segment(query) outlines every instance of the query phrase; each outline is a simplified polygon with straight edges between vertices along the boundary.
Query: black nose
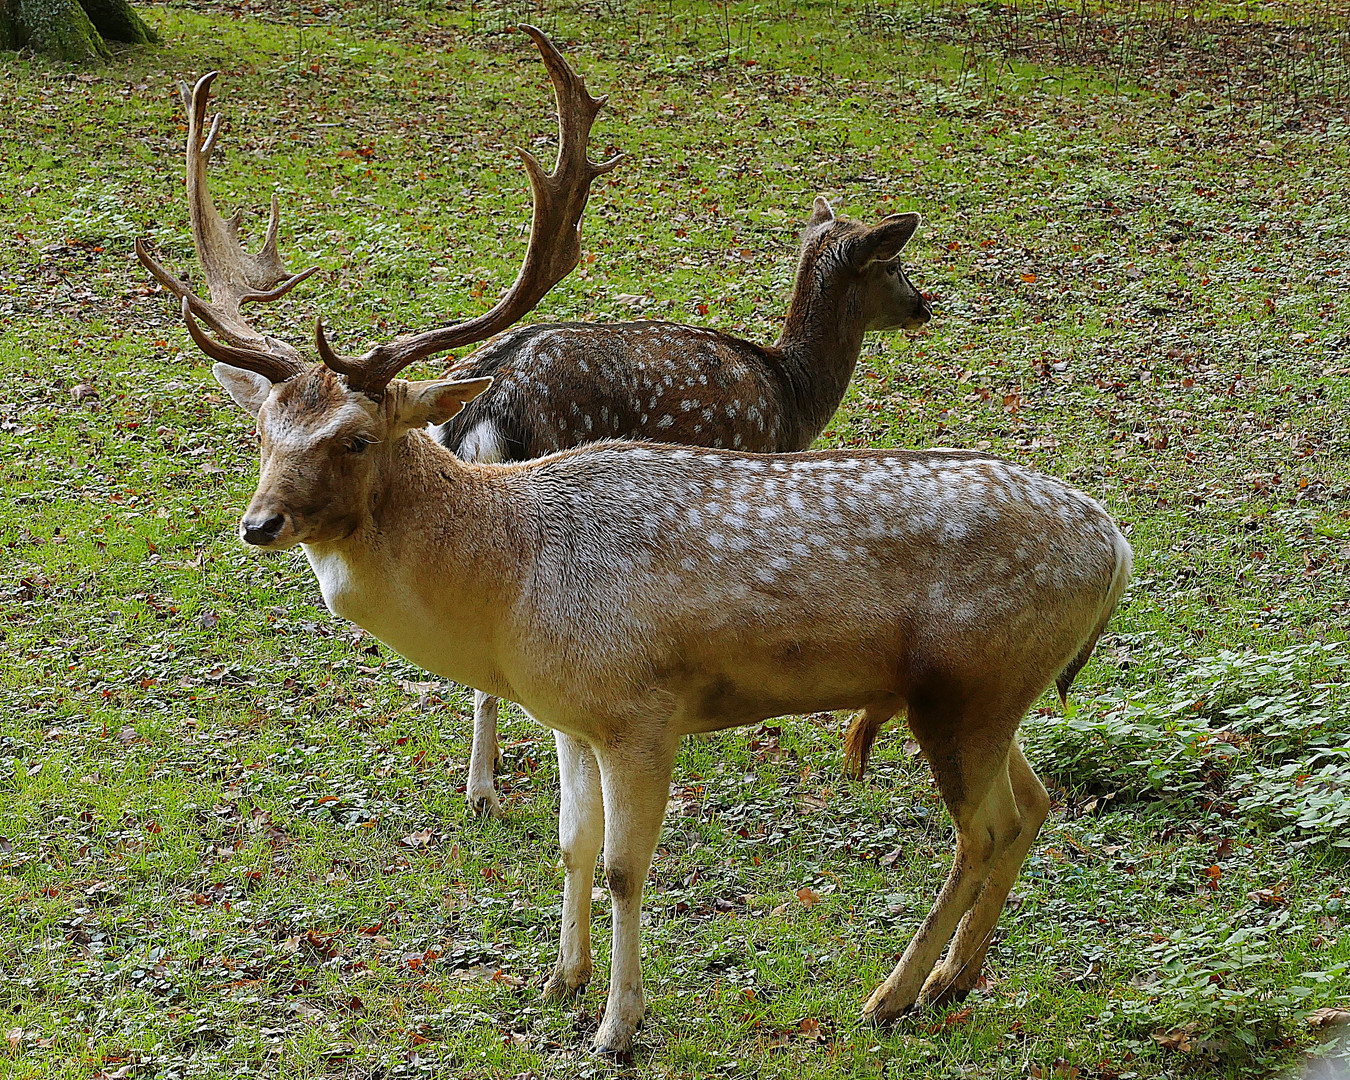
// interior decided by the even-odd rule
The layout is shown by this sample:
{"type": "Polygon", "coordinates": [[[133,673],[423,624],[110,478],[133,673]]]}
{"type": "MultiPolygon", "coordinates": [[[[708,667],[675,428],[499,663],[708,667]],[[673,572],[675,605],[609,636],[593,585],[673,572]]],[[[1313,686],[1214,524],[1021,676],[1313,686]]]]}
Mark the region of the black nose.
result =
{"type": "Polygon", "coordinates": [[[284,526],[285,518],[283,514],[277,513],[261,521],[246,519],[242,521],[243,535],[245,542],[255,545],[264,545],[274,540],[284,526]]]}

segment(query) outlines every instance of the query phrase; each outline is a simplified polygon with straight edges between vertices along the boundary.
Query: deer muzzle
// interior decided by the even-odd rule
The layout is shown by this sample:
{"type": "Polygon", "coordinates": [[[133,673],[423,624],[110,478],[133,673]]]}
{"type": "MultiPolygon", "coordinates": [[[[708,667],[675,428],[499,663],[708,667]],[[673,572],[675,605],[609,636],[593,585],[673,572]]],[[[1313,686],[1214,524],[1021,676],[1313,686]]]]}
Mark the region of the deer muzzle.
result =
{"type": "Polygon", "coordinates": [[[276,541],[286,525],[286,516],[281,513],[273,513],[269,515],[247,516],[241,520],[241,536],[245,543],[257,546],[268,546],[276,541]]]}

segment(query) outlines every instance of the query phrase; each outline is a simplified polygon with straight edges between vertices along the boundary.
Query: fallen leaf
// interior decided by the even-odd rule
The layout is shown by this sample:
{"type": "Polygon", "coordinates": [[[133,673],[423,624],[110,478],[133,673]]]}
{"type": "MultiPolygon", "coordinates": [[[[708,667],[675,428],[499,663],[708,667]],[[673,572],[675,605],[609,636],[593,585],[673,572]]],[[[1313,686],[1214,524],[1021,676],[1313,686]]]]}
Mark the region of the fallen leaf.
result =
{"type": "Polygon", "coordinates": [[[1187,1024],[1167,1032],[1155,1032],[1150,1036],[1161,1048],[1187,1053],[1194,1049],[1192,1038],[1196,1028],[1196,1024],[1187,1024]]]}
{"type": "Polygon", "coordinates": [[[947,1014],[943,1019],[944,1026],[954,1026],[968,1023],[973,1015],[973,1006],[968,1006],[964,1008],[947,1014]]]}
{"type": "Polygon", "coordinates": [[[809,907],[820,901],[820,895],[816,892],[808,887],[804,886],[798,890],[796,894],[800,902],[806,906],[809,907]]]}
{"type": "Polygon", "coordinates": [[[1315,1028],[1321,1028],[1344,1024],[1350,1024],[1350,1008],[1330,1008],[1320,1008],[1309,1013],[1306,1019],[1309,1026],[1315,1028]]]}

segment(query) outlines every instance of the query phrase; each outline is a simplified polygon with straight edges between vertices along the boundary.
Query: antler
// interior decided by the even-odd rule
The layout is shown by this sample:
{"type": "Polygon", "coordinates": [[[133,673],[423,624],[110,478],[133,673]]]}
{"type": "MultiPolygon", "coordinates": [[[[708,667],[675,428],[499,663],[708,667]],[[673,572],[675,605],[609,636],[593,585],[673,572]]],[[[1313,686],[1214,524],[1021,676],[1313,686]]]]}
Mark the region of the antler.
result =
{"type": "Polygon", "coordinates": [[[560,143],[555,171],[547,174],[533,155],[521,147],[516,148],[526,168],[533,194],[533,215],[528,249],[516,280],[499,302],[483,315],[385,343],[356,358],[344,358],[327,345],[321,321],[316,323],[316,347],[325,365],[346,376],[349,385],[375,397],[397,373],[409,365],[430,355],[486,339],[518,321],[578,264],[581,252],[580,225],[593,180],[617,166],[623,154],[602,163],[591,162],[586,151],[590,130],[607,97],[592,98],[583,81],[541,29],[528,25],[520,27],[538,46],[555,88],[560,143]]]}
{"type": "Polygon", "coordinates": [[[177,84],[188,119],[186,182],[194,247],[203,268],[211,302],[204,301],[190,287],[151,256],[142,240],[136,239],[135,247],[139,260],[163,286],[181,298],[183,318],[194,341],[209,357],[254,371],[278,382],[301,372],[306,365],[299,351],[289,344],[256,331],[239,313],[243,303],[275,301],[318,270],[316,265],[292,276],[282,263],[277,250],[279,207],[275,193],[272,198],[270,218],[263,246],[256,255],[245,252],[238,236],[242,210],[225,220],[215,208],[208,185],[207,168],[216,145],[222,115],[216,114],[204,136],[211,83],[219,73],[212,71],[201,77],[191,89],[183,80],[177,84]],[[196,324],[199,318],[230,344],[214,341],[196,324]]]}

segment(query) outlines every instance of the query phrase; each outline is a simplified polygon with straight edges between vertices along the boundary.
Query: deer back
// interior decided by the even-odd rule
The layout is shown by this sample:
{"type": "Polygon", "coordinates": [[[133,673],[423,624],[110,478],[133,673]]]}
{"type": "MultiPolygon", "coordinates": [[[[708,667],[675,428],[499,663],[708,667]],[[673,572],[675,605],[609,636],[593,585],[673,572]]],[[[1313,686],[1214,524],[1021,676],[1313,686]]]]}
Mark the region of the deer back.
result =
{"type": "Polygon", "coordinates": [[[802,449],[806,444],[787,422],[793,411],[784,399],[778,361],[768,350],[727,334],[669,322],[644,321],[603,325],[584,323],[549,324],[513,330],[482,348],[460,372],[467,377],[493,377],[494,386],[438,431],[442,443],[463,459],[482,461],[526,460],[602,439],[623,438],[762,452],[802,449]]]}

